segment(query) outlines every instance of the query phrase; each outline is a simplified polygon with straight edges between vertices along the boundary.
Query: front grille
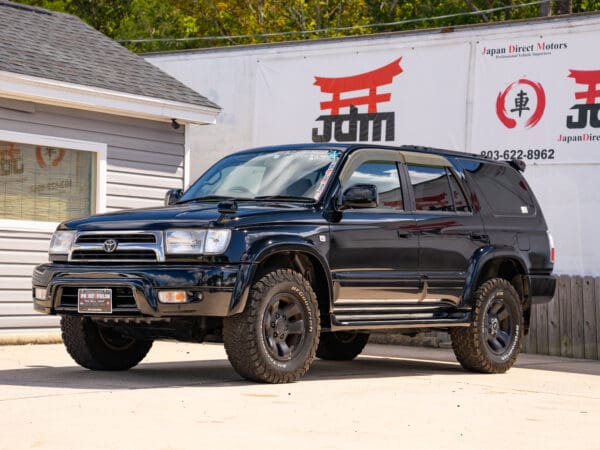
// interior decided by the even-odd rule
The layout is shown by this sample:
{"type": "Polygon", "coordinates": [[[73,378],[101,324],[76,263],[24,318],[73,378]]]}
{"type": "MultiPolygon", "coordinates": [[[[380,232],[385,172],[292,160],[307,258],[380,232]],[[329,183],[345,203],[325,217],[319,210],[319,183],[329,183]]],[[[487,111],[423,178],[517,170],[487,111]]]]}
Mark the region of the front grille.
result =
{"type": "Polygon", "coordinates": [[[76,243],[79,244],[85,243],[92,244],[103,244],[106,240],[113,239],[118,242],[135,243],[156,243],[156,236],[152,234],[82,234],[77,237],[76,243]]]}
{"type": "MultiPolygon", "coordinates": [[[[113,310],[137,308],[131,288],[125,287],[112,287],[112,294],[113,310]]],[[[63,287],[60,299],[59,306],[65,308],[77,308],[78,296],[78,289],[81,287],[72,287],[63,287]]]]}
{"type": "Polygon", "coordinates": [[[69,261],[76,263],[153,263],[165,261],[162,232],[157,230],[147,231],[110,231],[106,232],[84,231],[78,232],[69,257],[69,261]]]}
{"type": "Polygon", "coordinates": [[[129,261],[152,262],[156,262],[156,253],[152,250],[126,250],[122,251],[118,250],[111,253],[107,253],[103,251],[93,250],[73,250],[71,257],[71,261],[91,261],[89,260],[98,261],[121,261],[125,260],[129,261]]]}

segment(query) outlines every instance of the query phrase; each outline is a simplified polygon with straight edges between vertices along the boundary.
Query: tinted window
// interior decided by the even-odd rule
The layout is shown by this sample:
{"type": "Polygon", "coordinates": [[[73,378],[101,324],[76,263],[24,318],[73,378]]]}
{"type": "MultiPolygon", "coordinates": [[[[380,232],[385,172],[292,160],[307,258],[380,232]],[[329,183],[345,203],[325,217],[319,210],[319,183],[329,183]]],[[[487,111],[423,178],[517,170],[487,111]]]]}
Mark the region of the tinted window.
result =
{"type": "Polygon", "coordinates": [[[390,162],[368,161],[360,165],[353,173],[345,184],[344,189],[352,186],[356,184],[371,184],[377,187],[379,202],[379,208],[403,209],[403,203],[398,170],[395,162],[390,162]]]}
{"type": "Polygon", "coordinates": [[[462,164],[477,184],[492,209],[493,213],[497,215],[530,215],[535,213],[535,204],[531,193],[521,174],[511,167],[503,164],[483,163],[461,160],[462,164]]]}
{"type": "Polygon", "coordinates": [[[445,168],[439,167],[417,166],[408,166],[411,183],[414,191],[416,210],[429,211],[453,211],[454,207],[447,176],[445,168]]]}
{"type": "Polygon", "coordinates": [[[462,190],[456,178],[452,172],[448,169],[446,169],[448,177],[450,183],[450,187],[454,204],[455,211],[467,212],[471,210],[469,206],[462,190]]]}

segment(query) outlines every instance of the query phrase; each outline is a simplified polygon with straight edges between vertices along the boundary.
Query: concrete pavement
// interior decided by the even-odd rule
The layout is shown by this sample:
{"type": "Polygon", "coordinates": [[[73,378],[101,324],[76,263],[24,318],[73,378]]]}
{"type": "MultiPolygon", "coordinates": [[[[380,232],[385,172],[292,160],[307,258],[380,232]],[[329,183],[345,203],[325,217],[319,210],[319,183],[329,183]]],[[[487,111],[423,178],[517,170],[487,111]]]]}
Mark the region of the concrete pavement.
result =
{"type": "Polygon", "coordinates": [[[600,449],[600,362],[522,355],[516,367],[504,375],[482,375],[463,372],[449,350],[369,345],[362,356],[352,362],[316,361],[307,377],[298,383],[286,385],[260,385],[242,381],[228,364],[222,346],[158,342],[144,362],[128,372],[110,373],[84,370],[75,365],[60,344],[0,347],[0,449],[189,449],[193,448],[228,449],[368,449],[423,448],[600,449]]]}

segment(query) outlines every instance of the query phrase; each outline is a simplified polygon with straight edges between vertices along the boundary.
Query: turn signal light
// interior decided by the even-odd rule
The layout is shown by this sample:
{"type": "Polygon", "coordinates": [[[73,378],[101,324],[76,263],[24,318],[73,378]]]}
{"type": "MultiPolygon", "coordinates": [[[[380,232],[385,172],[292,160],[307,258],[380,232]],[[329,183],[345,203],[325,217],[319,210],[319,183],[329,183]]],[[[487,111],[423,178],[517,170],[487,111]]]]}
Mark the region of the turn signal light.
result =
{"type": "Polygon", "coordinates": [[[186,303],[188,300],[188,296],[186,291],[176,290],[166,290],[162,291],[159,291],[158,296],[160,303],[186,303]]]}
{"type": "Polygon", "coordinates": [[[35,298],[39,300],[46,300],[47,294],[47,288],[35,287],[34,294],[35,298]]]}

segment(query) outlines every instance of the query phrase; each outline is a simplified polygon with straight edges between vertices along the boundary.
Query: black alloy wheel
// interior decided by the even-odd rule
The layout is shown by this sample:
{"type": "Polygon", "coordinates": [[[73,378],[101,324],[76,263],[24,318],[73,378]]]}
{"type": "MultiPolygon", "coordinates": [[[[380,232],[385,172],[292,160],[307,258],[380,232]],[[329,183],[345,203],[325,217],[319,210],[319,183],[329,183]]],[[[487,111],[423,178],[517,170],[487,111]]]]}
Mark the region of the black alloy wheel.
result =
{"type": "Polygon", "coordinates": [[[288,361],[295,357],[298,352],[302,347],[305,337],[305,327],[306,313],[299,297],[281,293],[271,298],[267,304],[263,318],[263,328],[264,332],[263,336],[267,350],[274,359],[281,361],[288,361]]]}
{"type": "Polygon", "coordinates": [[[515,362],[520,351],[523,335],[524,321],[522,300],[516,290],[508,280],[499,278],[492,278],[483,283],[476,292],[473,298],[472,323],[467,327],[456,327],[450,329],[453,351],[461,365],[468,370],[485,373],[502,373],[507,371],[515,362]]]}
{"type": "Polygon", "coordinates": [[[315,357],[320,335],[320,320],[318,303],[314,292],[309,282],[299,273],[289,269],[276,269],[266,274],[253,283],[244,311],[234,316],[226,317],[223,322],[223,338],[228,359],[237,373],[248,380],[271,383],[285,383],[299,380],[308,370],[315,357]]]}
{"type": "Polygon", "coordinates": [[[484,338],[490,351],[499,356],[505,353],[513,341],[514,335],[514,329],[513,324],[516,320],[513,310],[508,307],[502,298],[494,298],[487,307],[485,315],[485,325],[484,338]]]}

